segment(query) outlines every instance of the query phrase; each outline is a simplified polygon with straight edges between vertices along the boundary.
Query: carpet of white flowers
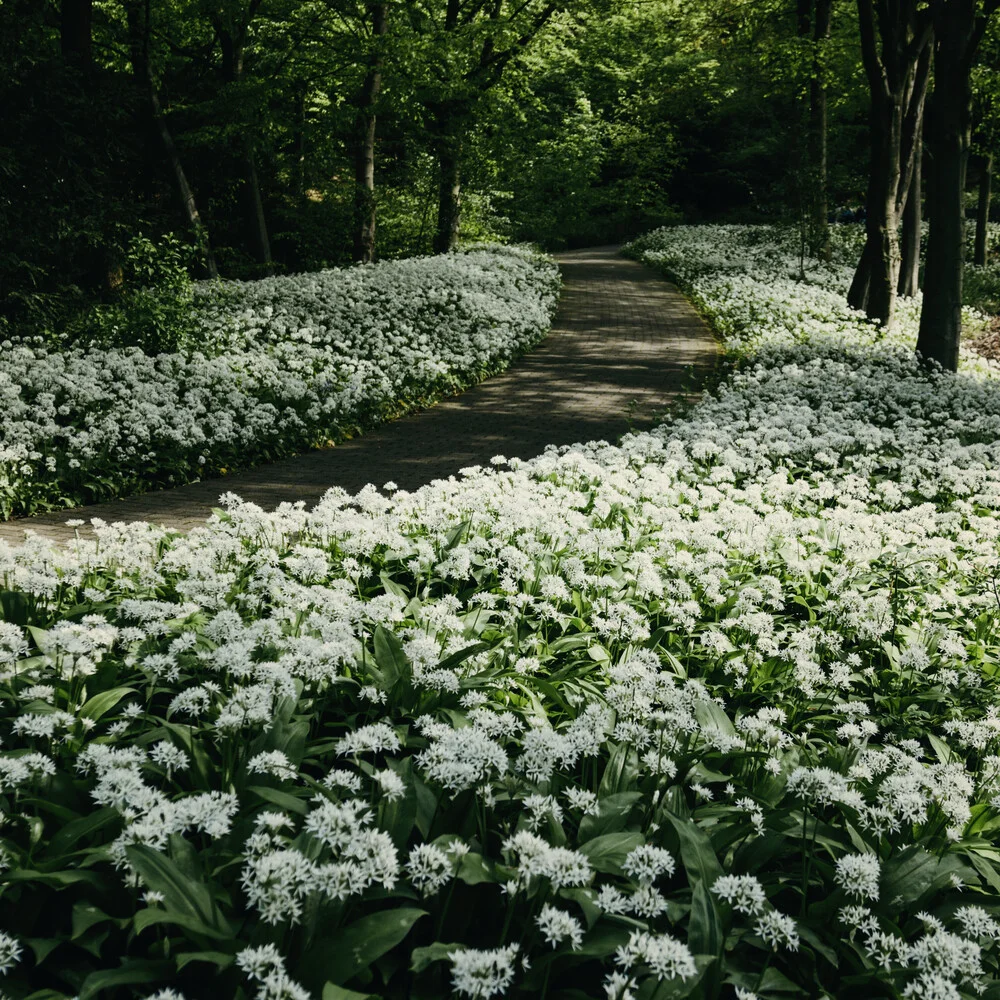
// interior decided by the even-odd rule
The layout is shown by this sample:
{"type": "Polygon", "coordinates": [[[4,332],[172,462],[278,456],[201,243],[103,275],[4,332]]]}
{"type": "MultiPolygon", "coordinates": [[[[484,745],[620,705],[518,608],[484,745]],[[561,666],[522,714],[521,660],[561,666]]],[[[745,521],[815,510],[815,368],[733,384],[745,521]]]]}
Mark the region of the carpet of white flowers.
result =
{"type": "Polygon", "coordinates": [[[64,507],[168,484],[178,484],[341,440],[350,432],[494,374],[540,339],[549,328],[560,285],[555,263],[526,249],[493,246],[456,254],[246,282],[203,283],[195,293],[198,350],[149,356],[137,348],[109,349],[91,345],[59,350],[43,342],[0,343],[0,520],[39,509],[64,507]]]}
{"type": "Polygon", "coordinates": [[[718,228],[661,230],[636,247],[682,282],[742,359],[713,393],[673,422],[621,442],[554,449],[532,462],[503,461],[417,492],[332,490],[313,512],[290,505],[268,514],[228,496],[225,514],[183,538],[145,525],[107,527],[63,550],[37,539],[18,549],[0,544],[2,694],[0,964],[8,997],[314,1000],[477,998],[651,1000],[674,998],[996,998],[1000,931],[1000,580],[1000,381],[982,361],[956,376],[928,374],[911,358],[912,307],[888,341],[840,305],[849,266],[810,266],[802,283],[794,254],[773,231],[718,228]]]}

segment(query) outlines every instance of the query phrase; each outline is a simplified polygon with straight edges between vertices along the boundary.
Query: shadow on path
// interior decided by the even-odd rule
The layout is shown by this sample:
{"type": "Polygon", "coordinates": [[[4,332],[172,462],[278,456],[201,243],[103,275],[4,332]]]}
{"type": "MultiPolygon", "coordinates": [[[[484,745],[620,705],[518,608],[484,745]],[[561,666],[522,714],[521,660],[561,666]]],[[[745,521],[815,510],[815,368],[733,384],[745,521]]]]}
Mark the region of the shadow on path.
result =
{"type": "Polygon", "coordinates": [[[125,499],[0,524],[0,537],[16,544],[28,528],[55,539],[74,536],[64,522],[70,518],[100,518],[108,522],[146,520],[186,530],[204,521],[222,493],[231,491],[269,510],[283,501],[303,500],[311,507],[334,484],[354,493],[370,482],[380,486],[389,480],[408,490],[457,473],[462,467],[487,464],[492,456],[531,458],[549,445],[604,439],[613,443],[630,427],[648,427],[655,414],[694,390],[717,362],[719,346],[709,329],[678,290],[654,271],[619,255],[619,247],[609,246],[557,254],[564,281],[564,291],[551,333],[542,343],[505,372],[427,410],[397,419],[338,446],[260,466],[245,473],[125,499]]]}

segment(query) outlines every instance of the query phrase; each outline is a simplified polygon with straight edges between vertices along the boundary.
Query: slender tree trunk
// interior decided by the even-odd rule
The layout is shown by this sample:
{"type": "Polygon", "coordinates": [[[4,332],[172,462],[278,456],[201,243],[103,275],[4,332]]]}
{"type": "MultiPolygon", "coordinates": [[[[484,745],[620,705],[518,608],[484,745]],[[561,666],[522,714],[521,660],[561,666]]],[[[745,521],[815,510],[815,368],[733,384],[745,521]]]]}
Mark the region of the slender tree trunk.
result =
{"type": "Polygon", "coordinates": [[[62,0],[60,11],[60,42],[62,56],[66,62],[88,67],[91,61],[92,39],[92,14],[93,0],[62,0]]]}
{"type": "Polygon", "coordinates": [[[293,137],[292,149],[293,163],[292,192],[296,204],[301,205],[305,198],[306,148],[306,113],[307,87],[304,81],[300,81],[295,88],[294,97],[294,105],[295,127],[293,137]]]}
{"type": "Polygon", "coordinates": [[[383,59],[379,42],[386,32],[386,3],[377,2],[371,5],[370,12],[373,47],[368,70],[358,100],[355,128],[355,203],[354,260],[369,264],[375,257],[376,209],[374,175],[376,124],[376,105],[381,86],[383,59]]]}
{"type": "Polygon", "coordinates": [[[828,156],[827,90],[825,80],[825,67],[824,50],[830,34],[832,0],[815,0],[813,31],[813,62],[810,86],[810,158],[814,182],[814,188],[811,208],[813,249],[827,261],[831,257],[827,188],[828,156]]]}
{"type": "Polygon", "coordinates": [[[149,120],[167,163],[181,213],[187,227],[196,234],[205,255],[204,276],[214,278],[219,275],[207,230],[200,216],[193,190],[190,185],[171,132],[163,114],[148,56],[149,30],[149,0],[132,0],[126,6],[126,14],[133,79],[142,105],[148,109],[149,120]]]}
{"type": "Polygon", "coordinates": [[[252,253],[257,261],[269,274],[273,269],[273,264],[265,215],[254,151],[250,140],[244,139],[242,146],[242,164],[244,176],[244,194],[252,253]]]}
{"type": "Polygon", "coordinates": [[[434,252],[442,253],[454,250],[458,244],[461,222],[461,140],[454,136],[444,136],[439,144],[437,155],[440,173],[437,229],[434,241],[434,252]]]}
{"type": "Polygon", "coordinates": [[[974,260],[975,265],[983,266],[986,264],[987,246],[987,227],[990,209],[993,159],[992,154],[988,154],[982,157],[979,181],[977,221],[975,237],[974,260]]]}
{"type": "Polygon", "coordinates": [[[947,370],[957,370],[960,340],[964,252],[964,195],[967,160],[971,136],[971,91],[969,81],[970,54],[966,51],[973,33],[975,4],[969,3],[956,4],[954,14],[942,15],[936,24],[935,85],[928,103],[925,135],[930,161],[927,207],[929,228],[923,299],[917,349],[924,359],[938,362],[947,370]]]}
{"type": "Polygon", "coordinates": [[[884,326],[889,325],[894,314],[900,263],[896,200],[901,178],[900,151],[902,107],[897,101],[873,101],[871,128],[871,161],[866,199],[866,245],[848,296],[848,302],[853,308],[861,309],[884,326]]]}
{"type": "Polygon", "coordinates": [[[903,224],[901,242],[901,264],[899,278],[898,292],[901,297],[913,297],[919,289],[919,270],[922,229],[922,123],[918,126],[917,145],[914,157],[911,180],[907,194],[903,215],[903,224]]]}
{"type": "MultiPolygon", "coordinates": [[[[259,180],[254,147],[249,135],[245,130],[239,142],[239,153],[238,158],[242,175],[242,197],[247,235],[252,255],[268,274],[273,270],[268,230],[259,180]]],[[[223,79],[229,84],[239,84],[243,75],[243,49],[245,32],[228,29],[218,18],[215,25],[222,52],[223,79]]]]}

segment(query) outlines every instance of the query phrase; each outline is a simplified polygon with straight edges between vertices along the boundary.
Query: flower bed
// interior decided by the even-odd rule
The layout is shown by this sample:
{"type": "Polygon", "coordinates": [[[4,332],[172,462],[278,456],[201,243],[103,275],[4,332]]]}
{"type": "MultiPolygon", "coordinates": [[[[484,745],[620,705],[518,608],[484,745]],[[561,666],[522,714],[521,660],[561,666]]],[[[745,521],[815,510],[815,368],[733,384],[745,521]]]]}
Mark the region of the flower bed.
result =
{"type": "Polygon", "coordinates": [[[62,551],[39,540],[0,550],[2,597],[4,857],[0,953],[11,995],[102,997],[535,998],[969,997],[996,993],[1000,928],[1000,740],[997,561],[1000,523],[1000,390],[985,361],[956,376],[925,373],[905,349],[906,322],[891,344],[837,305],[836,294],[782,277],[790,260],[775,233],[672,229],[644,241],[726,332],[742,361],[718,390],[677,421],[621,442],[557,449],[410,493],[332,491],[312,513],[287,505],[270,515],[229,496],[226,514],[183,538],[143,525],[109,528],[62,551]]]}
{"type": "Polygon", "coordinates": [[[545,335],[554,311],[560,284],[554,262],[524,249],[488,247],[457,254],[255,281],[203,284],[194,295],[199,350],[150,356],[137,349],[77,348],[59,351],[42,344],[0,344],[0,519],[49,507],[64,507],[168,484],[174,485],[341,440],[354,431],[477,381],[501,369],[545,335]]]}

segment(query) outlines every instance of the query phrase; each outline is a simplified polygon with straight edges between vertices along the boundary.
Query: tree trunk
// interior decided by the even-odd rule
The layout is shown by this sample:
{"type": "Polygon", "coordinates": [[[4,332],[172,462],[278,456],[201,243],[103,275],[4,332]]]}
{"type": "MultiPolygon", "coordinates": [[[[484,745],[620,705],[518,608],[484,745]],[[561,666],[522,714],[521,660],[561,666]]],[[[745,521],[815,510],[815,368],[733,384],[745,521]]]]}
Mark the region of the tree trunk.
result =
{"type": "Polygon", "coordinates": [[[61,52],[65,61],[80,66],[88,66],[91,61],[92,39],[92,12],[93,0],[62,0],[60,11],[60,38],[61,52]]]}
{"type": "Polygon", "coordinates": [[[877,14],[872,0],[857,0],[863,59],[871,97],[870,126],[871,158],[866,202],[867,224],[866,246],[847,300],[854,308],[864,308],[868,316],[884,326],[892,325],[900,276],[900,252],[898,226],[913,175],[931,60],[931,26],[926,10],[911,2],[907,9],[890,10],[890,5],[879,4],[877,14]]]}
{"type": "Polygon", "coordinates": [[[296,85],[294,92],[294,107],[295,125],[292,146],[293,167],[292,180],[292,191],[296,205],[301,205],[305,199],[306,169],[306,116],[307,86],[303,80],[296,85]]]}
{"type": "Polygon", "coordinates": [[[457,247],[460,232],[461,216],[461,142],[449,136],[440,143],[438,151],[438,159],[440,175],[437,230],[434,241],[434,251],[440,253],[453,251],[457,247]]]}
{"type": "Polygon", "coordinates": [[[967,50],[974,31],[974,5],[962,3],[951,14],[941,14],[936,22],[935,85],[928,103],[925,135],[930,161],[927,207],[929,229],[923,300],[916,351],[926,360],[935,361],[951,372],[957,369],[961,331],[961,317],[964,251],[964,194],[967,159],[971,136],[971,90],[969,80],[970,55],[967,50]]]}
{"type": "Polygon", "coordinates": [[[358,100],[355,127],[355,202],[354,260],[365,263],[373,262],[375,250],[376,212],[374,176],[376,125],[376,104],[381,86],[383,58],[379,41],[386,32],[386,4],[379,2],[371,5],[371,25],[373,40],[373,48],[369,61],[369,67],[358,100]]]}
{"type": "Polygon", "coordinates": [[[987,226],[989,218],[991,195],[992,165],[993,161],[992,154],[987,154],[982,159],[979,181],[977,221],[975,237],[974,264],[985,267],[987,252],[987,226]]]}
{"type": "Polygon", "coordinates": [[[815,0],[813,31],[813,62],[810,86],[810,160],[814,183],[811,209],[813,250],[828,262],[831,257],[827,188],[828,158],[827,92],[825,81],[825,67],[824,50],[830,34],[832,0],[815,0]]]}
{"type": "Polygon", "coordinates": [[[900,149],[902,109],[899,103],[889,101],[877,102],[873,100],[871,128],[871,162],[866,200],[866,244],[847,301],[853,308],[862,309],[882,326],[889,326],[894,316],[900,261],[896,201],[901,178],[900,149]]]}
{"type": "Polygon", "coordinates": [[[244,176],[244,196],[246,207],[248,229],[253,256],[264,268],[267,273],[272,273],[273,267],[268,231],[254,153],[250,140],[243,140],[242,165],[244,176]]]}
{"type": "MultiPolygon", "coordinates": [[[[273,264],[253,142],[245,129],[239,142],[239,161],[242,174],[242,197],[247,236],[252,255],[266,273],[273,273],[273,264]]],[[[216,30],[222,52],[223,79],[229,84],[239,84],[243,75],[243,48],[246,30],[233,30],[223,25],[222,20],[216,20],[216,30]]]]}
{"type": "Polygon", "coordinates": [[[212,250],[208,232],[200,216],[193,191],[189,183],[171,132],[163,114],[148,57],[149,0],[142,7],[134,0],[126,5],[126,13],[133,78],[142,103],[148,110],[149,118],[166,160],[181,212],[187,227],[193,231],[205,255],[204,277],[214,278],[218,276],[218,269],[212,250]]]}
{"type": "Polygon", "coordinates": [[[873,269],[869,244],[867,238],[847,295],[848,305],[855,309],[866,311],[868,303],[870,286],[873,269]]]}
{"type": "Polygon", "coordinates": [[[901,264],[899,278],[898,292],[901,297],[913,297],[919,289],[919,270],[922,229],[922,124],[918,126],[917,143],[909,188],[904,208],[901,244],[901,264]]]}

